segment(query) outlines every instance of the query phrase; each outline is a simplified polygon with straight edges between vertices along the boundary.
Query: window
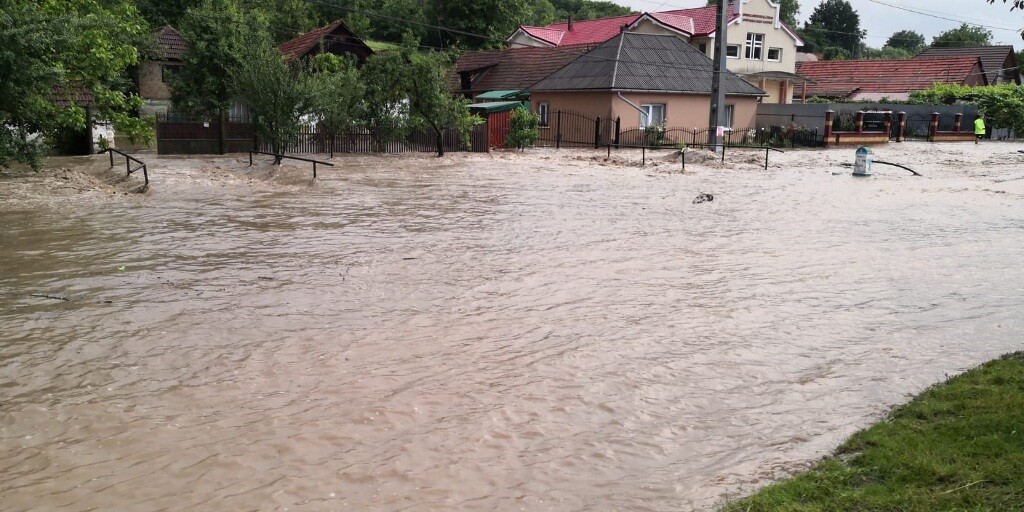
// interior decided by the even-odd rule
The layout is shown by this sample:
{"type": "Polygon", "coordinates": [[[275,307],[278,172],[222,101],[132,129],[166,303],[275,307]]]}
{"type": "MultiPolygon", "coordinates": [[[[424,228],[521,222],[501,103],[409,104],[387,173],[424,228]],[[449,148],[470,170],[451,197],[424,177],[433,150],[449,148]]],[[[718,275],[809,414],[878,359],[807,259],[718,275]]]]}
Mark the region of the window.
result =
{"type": "Polygon", "coordinates": [[[773,62],[777,62],[781,61],[782,53],[782,49],[778,48],[770,47],[767,53],[767,60],[773,62]]]}
{"type": "Polygon", "coordinates": [[[747,35],[745,49],[745,58],[755,60],[763,60],[764,38],[764,34],[748,33],[747,35]]]}
{"type": "Polygon", "coordinates": [[[725,105],[725,126],[729,128],[733,127],[734,105],[725,105]]]}
{"type": "Polygon", "coordinates": [[[539,122],[540,126],[549,126],[549,105],[546,103],[538,103],[537,114],[539,118],[539,122]]]}
{"type": "Polygon", "coordinates": [[[727,46],[726,54],[727,58],[739,58],[739,45],[733,45],[731,44],[727,46]]]}
{"type": "Polygon", "coordinates": [[[162,65],[161,68],[161,81],[166,84],[170,83],[171,77],[177,75],[180,69],[180,66],[162,65]]]}
{"type": "Polygon", "coordinates": [[[705,43],[700,43],[698,46],[699,51],[704,54],[707,55],[707,44],[705,43]]]}
{"type": "Polygon", "coordinates": [[[640,124],[642,128],[645,128],[652,125],[662,124],[665,120],[665,104],[642,104],[641,107],[640,124]]]}

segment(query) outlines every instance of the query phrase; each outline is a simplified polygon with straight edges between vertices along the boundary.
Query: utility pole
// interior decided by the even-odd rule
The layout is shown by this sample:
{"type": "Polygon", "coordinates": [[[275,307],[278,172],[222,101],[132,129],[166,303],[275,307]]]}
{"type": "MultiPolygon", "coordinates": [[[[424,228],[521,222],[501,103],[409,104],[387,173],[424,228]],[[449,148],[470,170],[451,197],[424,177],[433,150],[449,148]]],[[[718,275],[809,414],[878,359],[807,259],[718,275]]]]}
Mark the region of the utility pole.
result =
{"type": "Polygon", "coordinates": [[[733,0],[718,0],[717,26],[715,34],[715,42],[713,76],[709,122],[709,128],[708,143],[716,152],[721,150],[721,142],[718,132],[718,128],[725,125],[725,92],[722,86],[722,77],[726,69],[727,49],[727,19],[728,5],[733,0]]]}

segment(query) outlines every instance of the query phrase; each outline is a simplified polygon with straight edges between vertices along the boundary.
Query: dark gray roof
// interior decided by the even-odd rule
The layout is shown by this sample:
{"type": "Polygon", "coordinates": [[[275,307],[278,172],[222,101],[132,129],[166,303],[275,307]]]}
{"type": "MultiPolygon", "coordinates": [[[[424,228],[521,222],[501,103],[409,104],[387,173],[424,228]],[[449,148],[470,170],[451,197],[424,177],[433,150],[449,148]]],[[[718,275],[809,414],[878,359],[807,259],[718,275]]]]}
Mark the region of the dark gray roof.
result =
{"type": "Polygon", "coordinates": [[[1008,45],[998,46],[952,47],[931,47],[920,53],[917,57],[942,57],[975,56],[981,59],[983,68],[989,84],[995,84],[998,76],[1002,75],[1020,84],[1019,73],[1016,68],[1017,64],[1013,46],[1008,45]]]}
{"type": "MultiPolygon", "coordinates": [[[[713,74],[713,61],[687,43],[675,36],[623,32],[529,87],[530,91],[657,91],[702,94],[710,94],[713,74]]],[[[723,76],[723,87],[728,95],[764,96],[765,92],[727,70],[723,76]]]]}

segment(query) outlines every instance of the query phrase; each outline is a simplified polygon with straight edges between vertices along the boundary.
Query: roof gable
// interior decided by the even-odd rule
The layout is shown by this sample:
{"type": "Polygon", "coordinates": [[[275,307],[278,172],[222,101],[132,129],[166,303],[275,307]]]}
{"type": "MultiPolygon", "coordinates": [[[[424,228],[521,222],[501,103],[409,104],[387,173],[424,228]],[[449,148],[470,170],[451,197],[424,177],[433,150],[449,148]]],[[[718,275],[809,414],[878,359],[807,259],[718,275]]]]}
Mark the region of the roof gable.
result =
{"type": "Polygon", "coordinates": [[[170,60],[181,60],[187,48],[187,44],[181,34],[175,29],[169,25],[160,28],[155,34],[158,49],[163,59],[170,60]]]}
{"type": "Polygon", "coordinates": [[[339,55],[352,54],[363,60],[374,52],[346,26],[343,20],[339,19],[326,26],[310,31],[280,45],[278,50],[289,60],[300,59],[318,52],[321,44],[323,44],[327,52],[339,55]]]}
{"type": "MultiPolygon", "coordinates": [[[[708,57],[677,37],[668,35],[643,34],[624,32],[578,58],[528,89],[536,91],[651,91],[674,93],[710,94],[713,74],[713,63],[708,57]]],[[[727,71],[723,77],[723,87],[728,95],[764,96],[765,92],[727,71]]]]}

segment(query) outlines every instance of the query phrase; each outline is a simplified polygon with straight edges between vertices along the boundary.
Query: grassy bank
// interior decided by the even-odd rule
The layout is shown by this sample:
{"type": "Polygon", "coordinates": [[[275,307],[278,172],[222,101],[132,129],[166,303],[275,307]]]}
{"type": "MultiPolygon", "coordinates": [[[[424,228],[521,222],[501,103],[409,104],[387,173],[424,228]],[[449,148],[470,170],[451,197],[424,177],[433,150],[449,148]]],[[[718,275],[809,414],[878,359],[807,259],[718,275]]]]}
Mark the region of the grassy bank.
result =
{"type": "Polygon", "coordinates": [[[883,421],[853,436],[837,450],[836,455],[821,462],[807,472],[780,483],[769,486],[749,498],[726,505],[726,511],[1024,511],[1024,351],[994,360],[928,390],[909,403],[896,409],[883,421]]]}

